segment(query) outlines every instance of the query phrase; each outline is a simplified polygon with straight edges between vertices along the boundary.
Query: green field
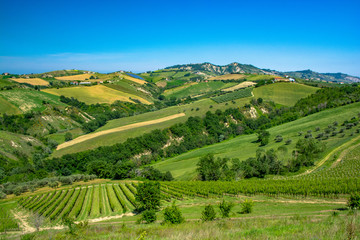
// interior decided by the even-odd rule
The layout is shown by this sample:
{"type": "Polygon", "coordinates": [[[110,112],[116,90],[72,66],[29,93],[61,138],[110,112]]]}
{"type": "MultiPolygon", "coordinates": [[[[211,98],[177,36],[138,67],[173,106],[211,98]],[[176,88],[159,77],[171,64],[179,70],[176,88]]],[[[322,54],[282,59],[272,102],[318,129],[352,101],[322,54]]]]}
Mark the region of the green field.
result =
{"type": "Polygon", "coordinates": [[[110,104],[118,100],[123,101],[130,102],[134,102],[130,98],[136,99],[145,104],[150,104],[150,102],[138,96],[117,90],[107,87],[103,85],[97,85],[93,86],[84,86],[64,88],[54,89],[46,89],[42,91],[59,96],[63,95],[67,97],[73,97],[79,100],[88,104],[104,103],[108,103],[110,104]]]}
{"type": "Polygon", "coordinates": [[[137,84],[129,80],[123,79],[121,80],[113,81],[113,83],[109,84],[105,84],[105,86],[113,89],[140,97],[152,102],[152,98],[147,94],[140,90],[138,89],[144,89],[140,87],[142,86],[137,84]]]}
{"type": "MultiPolygon", "coordinates": [[[[59,101],[59,97],[45,92],[28,89],[13,89],[15,90],[0,91],[0,96],[9,102],[23,113],[31,111],[42,111],[47,107],[43,103],[43,101],[48,102],[57,106],[66,106],[65,104],[59,101]]],[[[14,111],[13,109],[10,111],[14,111]]]]}
{"type": "Polygon", "coordinates": [[[15,83],[7,79],[5,79],[1,78],[1,75],[0,78],[0,89],[4,87],[11,86],[17,85],[15,83]]]}
{"type": "MultiPolygon", "coordinates": [[[[240,160],[244,160],[250,157],[254,157],[256,155],[256,151],[259,147],[259,143],[255,143],[257,137],[255,133],[250,135],[244,135],[219,143],[188,152],[175,157],[154,164],[153,166],[161,171],[170,171],[175,178],[179,180],[190,180],[196,178],[196,165],[200,157],[212,152],[217,157],[239,158],[240,160]]],[[[286,140],[291,139],[292,143],[286,146],[287,152],[281,156],[284,161],[290,157],[297,141],[299,139],[298,132],[305,132],[308,130],[312,130],[312,135],[316,136],[315,128],[319,126],[322,130],[335,121],[338,121],[340,125],[345,120],[349,120],[359,113],[360,103],[355,103],[350,105],[324,111],[281,125],[269,129],[270,135],[270,143],[262,148],[267,149],[277,149],[281,146],[284,146],[286,140]],[[277,144],[274,139],[276,135],[281,135],[285,141],[277,144]]],[[[323,154],[323,157],[333,149],[345,143],[358,135],[350,136],[350,134],[356,130],[345,130],[345,134],[344,138],[339,135],[325,140],[327,149],[323,154]]]]}
{"type": "Polygon", "coordinates": [[[181,98],[179,99],[185,98],[188,96],[194,97],[205,93],[211,92],[236,85],[237,84],[232,82],[230,83],[224,83],[220,81],[210,81],[208,82],[201,82],[197,84],[188,84],[188,86],[185,85],[183,86],[172,89],[167,90],[164,94],[166,97],[172,97],[181,98]]]}
{"type": "Polygon", "coordinates": [[[253,93],[256,98],[262,98],[267,101],[273,101],[280,104],[287,106],[291,106],[295,104],[298,100],[307,96],[310,94],[315,93],[319,88],[312,87],[305,85],[294,83],[281,82],[279,83],[271,84],[256,88],[254,88],[253,93]]]}
{"type": "Polygon", "coordinates": [[[171,81],[175,80],[179,80],[188,81],[192,78],[200,78],[200,76],[187,71],[176,70],[168,69],[164,69],[162,70],[154,71],[150,73],[145,73],[137,74],[142,77],[146,80],[150,82],[154,82],[155,83],[161,80],[163,80],[167,79],[171,81]]]}
{"type": "Polygon", "coordinates": [[[21,113],[20,109],[19,109],[16,107],[11,103],[0,96],[0,114],[1,114],[5,113],[10,115],[15,114],[19,114],[21,113]]]}

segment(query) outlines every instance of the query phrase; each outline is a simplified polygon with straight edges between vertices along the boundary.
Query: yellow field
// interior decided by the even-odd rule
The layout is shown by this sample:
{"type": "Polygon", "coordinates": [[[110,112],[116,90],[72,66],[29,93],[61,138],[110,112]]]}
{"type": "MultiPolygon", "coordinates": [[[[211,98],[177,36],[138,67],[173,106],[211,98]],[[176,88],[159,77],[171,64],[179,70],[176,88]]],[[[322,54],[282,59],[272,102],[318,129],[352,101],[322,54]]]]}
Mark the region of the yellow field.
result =
{"type": "Polygon", "coordinates": [[[136,99],[145,104],[152,104],[149,101],[138,96],[109,88],[103,85],[97,85],[93,86],[83,86],[66,88],[54,89],[46,89],[42,91],[59,96],[63,95],[67,97],[73,97],[79,100],[88,104],[104,103],[108,103],[110,104],[118,100],[128,102],[134,102],[130,98],[136,99]]]}
{"type": "Polygon", "coordinates": [[[25,83],[33,85],[45,86],[49,85],[49,82],[46,81],[40,78],[28,78],[30,79],[22,78],[12,78],[10,79],[19,83],[25,83]]]}
{"type": "Polygon", "coordinates": [[[224,75],[213,77],[206,80],[238,80],[243,79],[247,76],[243,74],[225,74],[227,75],[224,75]]]}
{"type": "Polygon", "coordinates": [[[247,87],[256,85],[256,83],[248,81],[244,81],[246,82],[243,82],[239,84],[229,88],[223,89],[221,90],[227,92],[232,91],[239,90],[237,89],[245,88],[247,87]]]}
{"type": "Polygon", "coordinates": [[[159,81],[155,83],[157,86],[162,88],[166,87],[167,83],[167,81],[159,81]]]}
{"type": "Polygon", "coordinates": [[[146,83],[146,81],[132,77],[125,74],[120,74],[120,78],[121,77],[128,80],[135,82],[142,85],[146,83]]]}
{"type": "Polygon", "coordinates": [[[141,122],[127,125],[111,129],[98,132],[92,133],[85,135],[79,137],[70,141],[58,145],[57,150],[71,146],[75,144],[79,143],[104,135],[112,133],[119,132],[130,129],[146,126],[163,122],[171,120],[177,118],[185,116],[185,113],[178,113],[180,114],[176,114],[158,119],[141,122]]]}
{"type": "MultiPolygon", "coordinates": [[[[93,76],[95,75],[93,74],[80,74],[78,75],[64,76],[60,77],[56,77],[57,80],[70,81],[74,81],[78,80],[82,81],[87,79],[88,81],[92,75],[93,76]]],[[[98,79],[92,79],[94,82],[94,80],[96,81],[97,80],[98,82],[98,79]]]]}

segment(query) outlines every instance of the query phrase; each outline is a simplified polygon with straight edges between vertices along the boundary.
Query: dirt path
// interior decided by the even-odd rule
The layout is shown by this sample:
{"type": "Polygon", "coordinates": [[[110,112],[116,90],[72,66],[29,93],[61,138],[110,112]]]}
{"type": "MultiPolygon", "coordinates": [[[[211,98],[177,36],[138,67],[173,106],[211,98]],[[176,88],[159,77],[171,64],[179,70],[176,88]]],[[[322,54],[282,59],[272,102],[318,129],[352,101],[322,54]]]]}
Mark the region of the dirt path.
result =
{"type": "MultiPolygon", "coordinates": [[[[323,165],[333,154],[342,149],[347,147],[355,142],[360,139],[360,136],[357,137],[349,141],[338,147],[333,150],[328,154],[319,162],[315,165],[315,167],[301,174],[300,174],[296,176],[300,176],[304,175],[309,174],[323,165]]],[[[339,162],[341,160],[340,158],[339,162]]]]}
{"type": "Polygon", "coordinates": [[[360,143],[359,143],[355,145],[350,147],[350,148],[347,149],[342,152],[336,161],[332,164],[331,168],[335,167],[347,154],[350,151],[359,146],[360,146],[360,143]]]}
{"type": "Polygon", "coordinates": [[[17,219],[19,222],[20,228],[21,228],[23,232],[28,233],[35,232],[36,230],[35,228],[30,226],[26,219],[29,216],[22,214],[24,213],[12,211],[12,213],[15,219],[17,219]]]}
{"type": "Polygon", "coordinates": [[[93,133],[87,134],[79,137],[73,140],[60,144],[57,148],[57,150],[71,146],[100,136],[112,133],[119,132],[126,130],[145,126],[160,123],[182,117],[186,115],[183,113],[178,113],[180,114],[176,114],[158,119],[147,121],[131,124],[111,129],[93,133]]]}

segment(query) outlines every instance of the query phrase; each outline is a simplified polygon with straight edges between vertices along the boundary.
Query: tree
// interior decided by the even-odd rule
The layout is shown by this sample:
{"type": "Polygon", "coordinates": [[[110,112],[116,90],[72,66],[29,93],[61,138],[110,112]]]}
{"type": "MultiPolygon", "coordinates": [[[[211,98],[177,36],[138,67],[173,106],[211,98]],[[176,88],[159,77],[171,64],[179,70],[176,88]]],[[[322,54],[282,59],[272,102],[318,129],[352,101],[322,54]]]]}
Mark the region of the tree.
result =
{"type": "Polygon", "coordinates": [[[175,205],[175,201],[174,203],[173,201],[172,206],[166,207],[164,210],[164,222],[163,220],[162,224],[178,224],[184,222],[184,217],[183,217],[181,212],[177,206],[175,205]]]}
{"type": "Polygon", "coordinates": [[[198,166],[197,170],[202,181],[215,181],[220,179],[221,173],[218,165],[214,158],[214,155],[212,154],[208,154],[201,158],[197,165],[198,166]]]}
{"type": "Polygon", "coordinates": [[[355,193],[351,194],[348,200],[348,201],[347,205],[349,209],[359,209],[360,207],[360,197],[359,193],[355,193]]]}
{"type": "Polygon", "coordinates": [[[244,200],[241,204],[241,208],[242,208],[240,213],[245,214],[251,213],[253,208],[254,203],[253,202],[251,199],[248,199],[244,200]]]}
{"type": "Polygon", "coordinates": [[[69,132],[68,131],[65,135],[65,140],[66,142],[72,140],[73,138],[72,134],[69,132]]]}
{"type": "Polygon", "coordinates": [[[219,205],[219,207],[221,214],[223,218],[228,218],[231,210],[233,208],[234,204],[230,202],[226,202],[224,199],[219,205]]]}
{"type": "Polygon", "coordinates": [[[268,144],[269,142],[270,133],[268,131],[264,130],[260,130],[257,135],[258,135],[258,140],[256,141],[260,142],[260,146],[264,146],[268,144]]]}
{"type": "Polygon", "coordinates": [[[209,204],[207,206],[206,204],[204,211],[202,213],[202,220],[205,221],[212,221],[216,218],[216,214],[213,206],[209,204]]]}
{"type": "Polygon", "coordinates": [[[144,222],[148,224],[153,222],[157,219],[155,210],[145,210],[144,212],[143,210],[141,217],[137,222],[138,223],[144,222]]]}
{"type": "Polygon", "coordinates": [[[159,209],[160,205],[161,194],[160,189],[160,183],[158,182],[143,182],[145,183],[140,183],[137,187],[136,201],[139,203],[138,206],[138,210],[142,211],[147,210],[155,210],[159,209]]]}

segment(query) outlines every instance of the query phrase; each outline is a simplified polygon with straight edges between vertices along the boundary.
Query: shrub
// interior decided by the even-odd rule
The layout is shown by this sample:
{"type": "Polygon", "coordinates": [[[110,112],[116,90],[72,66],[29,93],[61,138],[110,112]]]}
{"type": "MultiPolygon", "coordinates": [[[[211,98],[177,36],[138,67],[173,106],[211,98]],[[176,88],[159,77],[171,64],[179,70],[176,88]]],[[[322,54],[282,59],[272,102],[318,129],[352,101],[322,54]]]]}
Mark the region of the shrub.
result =
{"type": "Polygon", "coordinates": [[[275,139],[275,142],[279,142],[283,141],[283,137],[281,135],[277,135],[275,139]]]}
{"type": "Polygon", "coordinates": [[[184,219],[181,212],[177,206],[176,207],[175,202],[173,202],[171,208],[170,206],[166,208],[165,207],[164,214],[164,222],[163,220],[162,224],[178,224],[184,222],[184,219]]]}
{"type": "Polygon", "coordinates": [[[144,212],[143,210],[141,217],[138,221],[137,223],[145,222],[147,224],[154,222],[157,219],[155,210],[145,210],[144,212]]]}
{"type": "Polygon", "coordinates": [[[285,144],[288,145],[289,145],[293,142],[291,141],[293,140],[290,139],[286,140],[285,144]]]}
{"type": "Polygon", "coordinates": [[[68,131],[65,135],[65,140],[66,142],[72,140],[73,138],[71,133],[69,132],[68,131]]]}
{"type": "Polygon", "coordinates": [[[241,213],[244,214],[248,214],[252,212],[253,206],[254,205],[253,200],[249,199],[244,200],[241,204],[242,210],[241,208],[241,213]]]}
{"type": "Polygon", "coordinates": [[[147,210],[155,210],[159,208],[160,206],[161,193],[160,190],[160,183],[158,182],[145,182],[139,184],[136,189],[137,191],[136,197],[136,201],[139,202],[139,209],[140,211],[147,210]]]}
{"type": "Polygon", "coordinates": [[[348,208],[353,210],[355,209],[359,209],[360,205],[360,197],[359,193],[353,193],[355,194],[351,194],[348,200],[347,207],[348,205],[348,208]]]}
{"type": "Polygon", "coordinates": [[[209,204],[210,205],[206,205],[204,211],[202,213],[202,218],[200,218],[204,221],[212,221],[216,218],[216,214],[213,206],[209,204]]]}
{"type": "Polygon", "coordinates": [[[234,206],[233,203],[229,202],[226,202],[224,199],[219,205],[219,207],[221,214],[223,218],[228,218],[231,210],[233,207],[234,206]]]}
{"type": "Polygon", "coordinates": [[[6,197],[7,196],[4,192],[0,191],[0,199],[5,199],[6,197]]]}

